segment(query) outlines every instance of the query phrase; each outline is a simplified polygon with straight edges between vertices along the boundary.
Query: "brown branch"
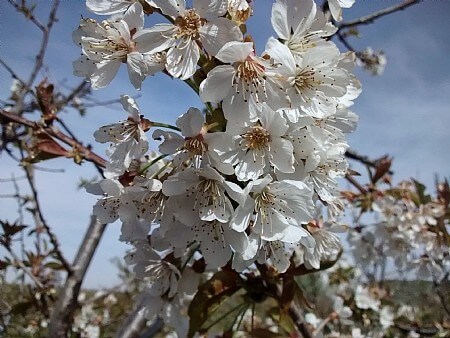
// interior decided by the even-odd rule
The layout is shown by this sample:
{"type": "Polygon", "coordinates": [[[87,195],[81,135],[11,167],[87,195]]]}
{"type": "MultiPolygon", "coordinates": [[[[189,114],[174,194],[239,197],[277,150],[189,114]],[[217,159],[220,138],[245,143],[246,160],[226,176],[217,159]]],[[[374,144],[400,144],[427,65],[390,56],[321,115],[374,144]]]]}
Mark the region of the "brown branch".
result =
{"type": "Polygon", "coordinates": [[[69,145],[78,151],[86,161],[94,163],[98,168],[105,168],[106,162],[103,158],[96,154],[90,149],[84,146],[59,130],[58,128],[50,126],[50,127],[43,126],[36,122],[29,120],[18,115],[4,110],[0,109],[0,118],[4,119],[8,122],[14,122],[26,126],[35,130],[40,130],[66,144],[69,145]]]}
{"type": "MultiPolygon", "coordinates": [[[[369,157],[361,155],[350,149],[348,149],[345,154],[346,157],[350,159],[358,161],[363,164],[369,167],[376,169],[378,168],[378,161],[380,160],[371,160],[369,157]]],[[[393,174],[393,173],[392,169],[387,172],[391,175],[393,174]]],[[[383,156],[386,157],[387,155],[383,156]]]]}
{"type": "Polygon", "coordinates": [[[423,0],[407,0],[403,2],[403,3],[386,8],[366,16],[364,16],[356,20],[351,21],[342,23],[338,26],[338,32],[345,28],[352,27],[360,25],[364,25],[372,23],[377,19],[395,12],[406,9],[408,7],[418,3],[423,0]]]}
{"type": "Polygon", "coordinates": [[[367,192],[365,188],[357,181],[350,175],[348,174],[347,173],[345,177],[346,179],[346,180],[359,190],[362,194],[366,194],[367,192]]]}
{"type": "MultiPolygon", "coordinates": [[[[293,321],[295,326],[300,334],[305,338],[313,338],[313,335],[307,326],[304,318],[303,313],[297,303],[293,299],[289,305],[288,313],[293,321]]],[[[276,284],[276,298],[282,299],[283,295],[283,286],[280,284],[276,284]]],[[[265,273],[259,267],[261,267],[257,265],[260,271],[260,272],[265,273]]],[[[292,276],[287,277],[292,279],[292,276]]]]}
{"type": "Polygon", "coordinates": [[[289,308],[289,314],[294,322],[295,325],[301,334],[304,338],[313,338],[312,334],[306,325],[303,314],[299,307],[293,302],[292,302],[290,307],[289,308]]]}
{"type": "Polygon", "coordinates": [[[99,222],[95,216],[91,216],[89,227],[79,248],[73,266],[73,273],[68,276],[65,284],[58,297],[58,300],[54,307],[50,318],[49,331],[49,337],[56,338],[62,338],[67,336],[72,324],[75,311],[79,308],[78,299],[79,292],[86,273],[101,238],[107,226],[99,222]]]}

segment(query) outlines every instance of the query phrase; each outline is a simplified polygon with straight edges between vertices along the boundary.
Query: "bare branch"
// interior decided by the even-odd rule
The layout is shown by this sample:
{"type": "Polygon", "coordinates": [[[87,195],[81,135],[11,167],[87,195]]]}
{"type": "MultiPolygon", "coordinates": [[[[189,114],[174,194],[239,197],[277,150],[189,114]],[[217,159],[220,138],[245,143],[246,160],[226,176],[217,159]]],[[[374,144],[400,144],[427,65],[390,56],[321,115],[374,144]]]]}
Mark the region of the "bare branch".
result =
{"type": "Polygon", "coordinates": [[[79,305],[77,301],[79,292],[86,273],[100,240],[107,226],[99,222],[95,216],[91,216],[89,227],[79,248],[73,266],[73,273],[68,275],[64,288],[61,291],[50,318],[49,331],[49,336],[53,338],[65,338],[72,324],[74,314],[79,305]]]}
{"type": "Polygon", "coordinates": [[[34,203],[33,214],[35,217],[37,223],[44,228],[53,246],[53,251],[65,269],[70,275],[72,268],[65,258],[60,247],[59,242],[57,238],[46,221],[43,215],[38,196],[38,193],[34,181],[34,176],[33,167],[30,165],[25,165],[24,168],[30,188],[32,192],[33,200],[34,203]]]}
{"type": "Polygon", "coordinates": [[[20,78],[8,64],[6,64],[0,57],[0,63],[10,74],[13,78],[18,80],[23,86],[27,86],[26,85],[25,81],[20,78]]]}
{"type": "Polygon", "coordinates": [[[338,27],[338,31],[348,27],[352,27],[360,25],[364,25],[372,23],[377,19],[395,12],[406,9],[408,7],[421,2],[423,0],[406,0],[401,4],[395,5],[381,10],[366,16],[360,18],[356,20],[342,23],[338,27]]]}

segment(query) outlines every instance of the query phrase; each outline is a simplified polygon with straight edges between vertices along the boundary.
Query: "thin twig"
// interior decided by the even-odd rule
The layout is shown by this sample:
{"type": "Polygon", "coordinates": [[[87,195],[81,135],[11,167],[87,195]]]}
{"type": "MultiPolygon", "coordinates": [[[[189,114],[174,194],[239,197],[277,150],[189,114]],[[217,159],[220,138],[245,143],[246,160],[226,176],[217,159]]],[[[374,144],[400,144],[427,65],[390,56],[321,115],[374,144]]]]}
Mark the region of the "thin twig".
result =
{"type": "Polygon", "coordinates": [[[32,13],[28,8],[24,6],[24,3],[20,6],[12,0],[8,0],[8,1],[16,10],[24,15],[26,19],[31,21],[34,24],[43,32],[44,32],[46,28],[45,27],[32,13]]]}
{"type": "Polygon", "coordinates": [[[356,20],[341,23],[338,27],[338,31],[339,31],[345,28],[352,27],[360,25],[364,25],[372,23],[377,19],[395,12],[406,9],[408,7],[418,3],[423,0],[406,0],[401,4],[395,5],[381,10],[360,18],[356,20]]]}
{"type": "Polygon", "coordinates": [[[46,221],[43,215],[42,208],[41,208],[36,187],[35,186],[33,168],[29,165],[25,165],[24,168],[30,188],[32,192],[35,214],[37,216],[36,219],[45,230],[53,246],[53,251],[57,257],[60,261],[66,271],[70,274],[72,270],[72,268],[62,253],[59,242],[57,238],[46,221]]]}
{"type": "MultiPolygon", "coordinates": [[[[345,154],[346,157],[360,162],[365,165],[372,168],[378,168],[378,165],[377,160],[372,160],[368,157],[363,155],[361,155],[350,149],[348,149],[345,154]]],[[[393,173],[393,171],[389,170],[388,172],[391,176],[393,173]]]]}
{"type": "Polygon", "coordinates": [[[13,78],[18,80],[25,88],[26,86],[26,85],[25,81],[20,78],[9,65],[7,65],[0,57],[0,63],[10,74],[13,78]]]}
{"type": "Polygon", "coordinates": [[[37,277],[32,274],[23,263],[15,254],[12,250],[8,245],[3,245],[3,246],[8,252],[14,260],[16,264],[36,285],[39,289],[44,289],[44,285],[37,279],[37,277]]]}

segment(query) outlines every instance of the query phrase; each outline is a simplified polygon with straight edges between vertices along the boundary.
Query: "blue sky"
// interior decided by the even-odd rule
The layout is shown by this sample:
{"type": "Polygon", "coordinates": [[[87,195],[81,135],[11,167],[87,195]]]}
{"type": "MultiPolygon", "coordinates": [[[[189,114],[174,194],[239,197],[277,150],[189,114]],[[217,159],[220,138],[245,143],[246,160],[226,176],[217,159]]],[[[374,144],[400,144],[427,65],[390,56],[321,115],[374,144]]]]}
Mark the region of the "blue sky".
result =
{"type": "MultiPolygon", "coordinates": [[[[374,24],[360,27],[361,38],[352,38],[351,43],[357,50],[368,46],[385,51],[388,61],[384,76],[374,77],[359,69],[354,70],[363,85],[363,92],[352,109],[361,117],[357,131],[349,137],[349,144],[358,152],[375,158],[387,153],[394,157],[395,181],[415,177],[432,187],[434,172],[443,177],[450,177],[450,111],[450,74],[448,66],[450,23],[447,16],[450,10],[450,2],[426,0],[420,4],[381,19],[374,24]]],[[[75,188],[81,177],[89,178],[96,175],[95,169],[88,164],[78,166],[65,159],[49,161],[41,165],[47,168],[64,169],[64,173],[37,172],[36,177],[43,208],[49,223],[57,234],[67,257],[72,259],[88,223],[95,197],[75,188]]],[[[120,94],[140,95],[138,102],[146,117],[162,122],[174,122],[175,118],[192,106],[202,108],[202,103],[193,91],[178,80],[172,80],[162,74],[146,79],[141,92],[137,92],[129,83],[124,68],[110,86],[94,93],[98,101],[118,98],[120,94]]],[[[80,79],[72,76],[72,61],[78,57],[80,50],[72,41],[71,34],[77,27],[80,17],[95,17],[85,9],[84,1],[62,1],[58,14],[59,21],[55,24],[45,61],[47,71],[40,74],[39,80],[46,76],[58,86],[79,84],[80,79]]],[[[0,1],[0,55],[20,76],[27,77],[32,66],[34,54],[38,47],[40,36],[31,24],[17,14],[6,1],[0,1]]],[[[116,270],[109,261],[113,257],[121,257],[128,246],[118,241],[121,225],[113,224],[108,227],[88,274],[85,285],[89,287],[110,286],[117,283],[116,270]]],[[[94,144],[92,134],[99,126],[120,120],[126,116],[119,107],[90,109],[84,119],[73,111],[63,112],[64,118],[80,138],[93,145],[98,154],[104,155],[104,148],[94,144]]],[[[270,24],[271,0],[255,0],[255,13],[249,22],[248,30],[253,36],[258,50],[262,51],[267,38],[273,34],[270,24]]],[[[353,8],[344,12],[344,22],[400,2],[391,0],[358,0],[353,8]]],[[[0,179],[20,175],[16,164],[1,154],[0,179]]],[[[0,218],[15,219],[17,206],[14,201],[0,199],[0,218]]],[[[0,99],[9,97],[10,75],[0,67],[0,99]]],[[[38,17],[47,12],[51,4],[49,0],[36,1],[38,17]]],[[[12,184],[0,183],[0,194],[14,193],[12,184]]],[[[26,192],[23,181],[20,186],[26,192]]]]}

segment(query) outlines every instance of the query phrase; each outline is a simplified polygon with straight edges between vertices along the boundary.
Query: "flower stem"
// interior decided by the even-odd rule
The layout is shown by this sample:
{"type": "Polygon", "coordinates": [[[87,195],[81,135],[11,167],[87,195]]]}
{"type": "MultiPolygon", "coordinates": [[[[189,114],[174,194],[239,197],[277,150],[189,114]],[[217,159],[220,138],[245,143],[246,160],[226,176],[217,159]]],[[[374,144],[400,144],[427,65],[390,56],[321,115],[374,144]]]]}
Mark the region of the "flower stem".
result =
{"type": "MultiPolygon", "coordinates": [[[[199,93],[199,86],[190,78],[183,81],[190,86],[198,95],[199,93]]],[[[207,110],[208,108],[209,114],[212,114],[214,110],[214,108],[211,103],[207,102],[205,103],[207,110]]]]}
{"type": "Polygon", "coordinates": [[[163,154],[154,159],[143,167],[140,171],[140,174],[142,174],[146,172],[150,167],[159,161],[163,159],[169,155],[167,154],[163,154]]]}
{"type": "Polygon", "coordinates": [[[181,132],[180,128],[179,128],[176,126],[168,124],[156,122],[151,121],[152,127],[157,127],[166,128],[181,132]]]}

